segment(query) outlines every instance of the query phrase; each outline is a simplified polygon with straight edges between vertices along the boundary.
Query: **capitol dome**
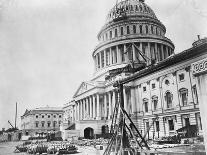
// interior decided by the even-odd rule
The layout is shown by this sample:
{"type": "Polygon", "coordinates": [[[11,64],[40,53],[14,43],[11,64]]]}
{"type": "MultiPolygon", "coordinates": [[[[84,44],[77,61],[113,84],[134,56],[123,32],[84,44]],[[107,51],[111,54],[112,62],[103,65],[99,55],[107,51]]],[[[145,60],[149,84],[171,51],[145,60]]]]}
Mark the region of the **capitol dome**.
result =
{"type": "Polygon", "coordinates": [[[143,16],[151,18],[157,19],[157,18],[154,12],[147,4],[142,1],[138,0],[130,0],[126,1],[123,1],[114,6],[110,11],[107,16],[107,20],[108,22],[111,21],[122,13],[125,13],[127,17],[128,16],[138,16],[143,17],[143,16]]]}
{"type": "Polygon", "coordinates": [[[99,42],[92,54],[93,58],[95,62],[95,78],[109,71],[117,68],[121,68],[127,64],[131,62],[139,63],[142,62],[146,63],[146,66],[151,65],[153,61],[153,63],[158,63],[166,59],[174,53],[174,45],[171,40],[166,37],[165,38],[166,28],[156,16],[153,10],[142,0],[123,0],[116,4],[109,12],[107,16],[106,21],[104,25],[101,29],[97,36],[99,42]]]}

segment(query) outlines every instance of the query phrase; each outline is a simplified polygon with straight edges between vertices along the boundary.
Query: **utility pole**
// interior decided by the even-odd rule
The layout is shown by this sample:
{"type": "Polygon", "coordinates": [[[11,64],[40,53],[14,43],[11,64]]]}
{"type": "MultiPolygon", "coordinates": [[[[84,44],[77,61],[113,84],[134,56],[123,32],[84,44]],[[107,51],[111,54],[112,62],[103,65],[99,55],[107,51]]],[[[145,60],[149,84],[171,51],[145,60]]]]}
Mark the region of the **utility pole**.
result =
{"type": "Polygon", "coordinates": [[[16,105],[15,118],[15,129],[18,127],[16,127],[17,115],[17,103],[16,101],[16,105]]]}

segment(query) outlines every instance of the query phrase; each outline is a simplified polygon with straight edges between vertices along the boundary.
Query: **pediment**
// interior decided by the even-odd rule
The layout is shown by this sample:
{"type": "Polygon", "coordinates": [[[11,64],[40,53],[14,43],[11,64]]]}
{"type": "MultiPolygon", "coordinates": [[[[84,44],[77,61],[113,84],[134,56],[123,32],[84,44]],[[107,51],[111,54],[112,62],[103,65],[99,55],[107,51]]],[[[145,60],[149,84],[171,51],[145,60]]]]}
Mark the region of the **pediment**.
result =
{"type": "Polygon", "coordinates": [[[94,83],[90,82],[82,82],[75,94],[74,97],[75,97],[84,93],[85,92],[86,92],[96,87],[96,85],[94,83]]]}

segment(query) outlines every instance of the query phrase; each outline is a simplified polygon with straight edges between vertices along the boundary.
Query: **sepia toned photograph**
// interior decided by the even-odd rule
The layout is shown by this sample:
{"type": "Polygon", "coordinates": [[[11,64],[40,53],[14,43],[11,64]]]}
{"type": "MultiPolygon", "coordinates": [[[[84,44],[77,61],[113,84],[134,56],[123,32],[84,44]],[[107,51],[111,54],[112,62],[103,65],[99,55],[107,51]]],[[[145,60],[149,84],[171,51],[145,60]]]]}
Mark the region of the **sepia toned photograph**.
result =
{"type": "Polygon", "coordinates": [[[63,155],[75,154],[80,155],[206,155],[207,141],[207,10],[207,1],[201,0],[80,0],[0,0],[0,155],[50,155],[54,154],[63,155]]]}

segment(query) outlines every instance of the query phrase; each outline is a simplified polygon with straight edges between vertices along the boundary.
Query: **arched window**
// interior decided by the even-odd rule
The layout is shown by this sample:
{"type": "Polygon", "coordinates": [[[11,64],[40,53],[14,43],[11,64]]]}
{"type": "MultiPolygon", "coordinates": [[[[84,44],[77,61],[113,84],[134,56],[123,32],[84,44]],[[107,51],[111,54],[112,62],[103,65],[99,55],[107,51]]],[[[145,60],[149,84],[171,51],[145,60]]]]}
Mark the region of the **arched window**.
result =
{"type": "Polygon", "coordinates": [[[131,11],[134,11],[133,5],[131,5],[131,11]]]}
{"type": "Polygon", "coordinates": [[[156,35],[158,35],[158,28],[156,26],[156,35]]]}
{"type": "Polygon", "coordinates": [[[140,11],[142,11],[142,6],[140,4],[139,9],[140,7],[140,11]]]}
{"type": "Polygon", "coordinates": [[[173,96],[169,91],[167,92],[166,92],[165,97],[166,105],[167,103],[167,108],[172,108],[172,104],[173,96]]]}
{"type": "Polygon", "coordinates": [[[182,104],[182,106],[186,106],[188,101],[188,89],[184,88],[183,88],[179,90],[180,97],[182,104]]]}
{"type": "Polygon", "coordinates": [[[142,34],[142,25],[139,26],[140,30],[140,34],[142,34]]]}
{"type": "Polygon", "coordinates": [[[151,26],[151,34],[153,34],[153,26],[151,26]]]}
{"type": "Polygon", "coordinates": [[[146,30],[146,34],[148,34],[148,25],[145,26],[146,30]]]}
{"type": "Polygon", "coordinates": [[[117,37],[118,36],[117,29],[115,29],[115,37],[117,37]]]}
{"type": "Polygon", "coordinates": [[[136,25],[133,25],[133,33],[136,34],[136,25]]]}
{"type": "Polygon", "coordinates": [[[112,37],[112,31],[110,31],[110,40],[112,37]]]}
{"type": "Polygon", "coordinates": [[[130,28],[131,27],[127,26],[127,34],[130,34],[130,28]]]}
{"type": "Polygon", "coordinates": [[[152,98],[152,102],[154,110],[155,112],[157,110],[158,104],[158,97],[157,96],[153,96],[152,98]]]}
{"type": "Polygon", "coordinates": [[[123,27],[121,27],[121,35],[125,34],[124,33],[123,27]]]}
{"type": "Polygon", "coordinates": [[[199,103],[198,99],[198,95],[196,85],[194,85],[193,88],[193,93],[195,98],[195,102],[197,102],[194,104],[198,104],[199,103]]]}
{"type": "Polygon", "coordinates": [[[47,123],[48,127],[50,127],[51,126],[51,122],[49,120],[47,123]]]}
{"type": "Polygon", "coordinates": [[[136,4],[136,11],[138,11],[138,6],[136,4]]]}

